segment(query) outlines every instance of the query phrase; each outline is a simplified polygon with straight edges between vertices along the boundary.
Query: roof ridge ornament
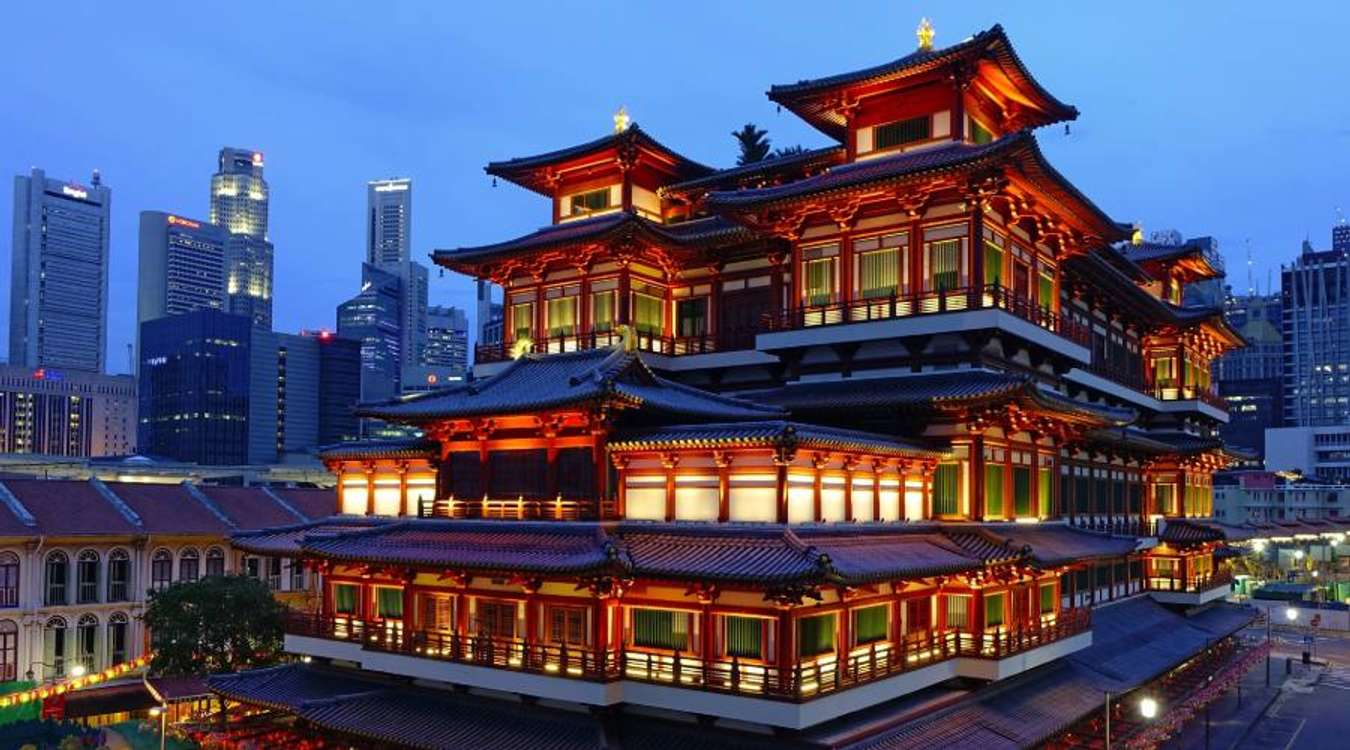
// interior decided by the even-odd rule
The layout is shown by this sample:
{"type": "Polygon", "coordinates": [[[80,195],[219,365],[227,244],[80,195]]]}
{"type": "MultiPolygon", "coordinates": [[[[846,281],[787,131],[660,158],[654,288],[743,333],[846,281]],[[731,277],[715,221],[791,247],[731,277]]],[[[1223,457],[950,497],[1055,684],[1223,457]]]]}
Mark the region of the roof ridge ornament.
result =
{"type": "Polygon", "coordinates": [[[621,134],[627,131],[631,123],[631,120],[624,105],[621,105],[619,109],[613,114],[613,126],[615,134],[621,134]]]}
{"type": "Polygon", "coordinates": [[[621,324],[616,327],[619,338],[620,350],[626,353],[636,352],[638,341],[633,327],[628,324],[621,324]]]}
{"type": "Polygon", "coordinates": [[[918,40],[918,49],[921,51],[931,51],[933,48],[933,42],[935,35],[935,31],[933,26],[927,17],[922,17],[916,32],[916,36],[918,40]]]}

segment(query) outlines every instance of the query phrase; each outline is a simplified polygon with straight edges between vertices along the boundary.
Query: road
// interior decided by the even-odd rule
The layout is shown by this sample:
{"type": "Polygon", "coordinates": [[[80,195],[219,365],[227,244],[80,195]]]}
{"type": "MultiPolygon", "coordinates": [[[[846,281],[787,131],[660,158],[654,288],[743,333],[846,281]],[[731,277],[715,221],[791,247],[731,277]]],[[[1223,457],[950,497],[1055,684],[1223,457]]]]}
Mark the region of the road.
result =
{"type": "MultiPolygon", "coordinates": [[[[1237,691],[1231,691],[1210,705],[1209,748],[1217,750],[1341,750],[1350,746],[1350,633],[1319,633],[1310,647],[1326,665],[1302,666],[1301,657],[1306,644],[1304,632],[1289,628],[1279,627],[1272,630],[1271,688],[1265,685],[1265,666],[1258,664],[1243,678],[1240,701],[1237,691]]],[[[1179,734],[1162,745],[1163,750],[1200,750],[1206,747],[1205,721],[1202,713],[1188,723],[1179,734]]],[[[1242,636],[1253,641],[1265,641],[1266,633],[1263,626],[1246,630],[1242,636]]]]}

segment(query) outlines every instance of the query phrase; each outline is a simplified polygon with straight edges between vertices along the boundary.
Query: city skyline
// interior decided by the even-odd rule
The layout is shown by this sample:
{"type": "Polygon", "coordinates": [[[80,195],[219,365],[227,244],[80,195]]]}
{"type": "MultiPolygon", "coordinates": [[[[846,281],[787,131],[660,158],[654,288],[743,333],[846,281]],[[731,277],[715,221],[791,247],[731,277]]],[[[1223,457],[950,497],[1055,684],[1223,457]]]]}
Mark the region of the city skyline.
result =
{"type": "MultiPolygon", "coordinates": [[[[77,178],[98,167],[119,195],[113,211],[108,371],[126,372],[125,346],[135,338],[136,217],[146,208],[204,217],[208,211],[202,186],[224,144],[248,145],[266,154],[271,189],[277,331],[334,326],[333,307],[358,287],[365,236],[364,185],[393,173],[417,180],[420,203],[414,260],[434,249],[486,242],[502,230],[526,231],[548,223],[548,205],[509,184],[494,188],[481,167],[490,158],[507,158],[603,135],[621,104],[644,129],[710,166],[728,166],[735,158],[730,132],[748,120],[768,129],[775,146],[822,145],[825,138],[776,110],[762,95],[771,84],[841,68],[883,62],[908,51],[915,18],[931,16],[941,45],[1001,22],[1023,42],[1029,63],[1085,113],[1069,130],[1043,133],[1045,152],[1118,220],[1219,238],[1235,290],[1246,291],[1246,239],[1250,238],[1260,287],[1296,254],[1303,238],[1326,248],[1350,158],[1342,123],[1350,120],[1350,101],[1319,93],[1335,89],[1330,54],[1347,25],[1327,12],[1271,19],[1265,9],[1222,6],[1046,13],[1044,8],[958,9],[904,3],[859,26],[851,13],[820,17],[819,23],[783,24],[772,38],[752,33],[765,11],[752,8],[722,8],[699,44],[650,9],[599,7],[571,14],[557,34],[558,18],[505,19],[490,8],[445,12],[399,10],[381,20],[347,20],[339,13],[274,18],[253,32],[257,48],[243,67],[221,73],[220,55],[228,41],[213,42],[189,9],[134,10],[118,18],[90,3],[69,14],[67,44],[97,54],[126,85],[59,100],[48,93],[85,72],[82,62],[37,54],[41,40],[14,35],[15,59],[46,61],[11,78],[16,105],[0,115],[0,169],[14,176],[34,165],[62,178],[77,178]],[[741,55],[690,55],[684,75],[656,87],[644,66],[616,65],[603,87],[558,79],[555,60],[578,45],[608,50],[645,34],[651,48],[731,44],[741,55]],[[199,85],[209,72],[253,92],[268,117],[218,118],[199,85]],[[1281,90],[1304,109],[1297,128],[1277,111],[1253,111],[1216,80],[1235,71],[1253,88],[1281,90]],[[1255,68],[1246,52],[1254,45],[1283,60],[1281,66],[1255,68]],[[146,53],[128,61],[114,54],[118,44],[142,42],[146,53]],[[92,110],[117,113],[95,131],[83,115],[92,110]],[[851,36],[847,45],[820,47],[821,33],[851,36]],[[160,117],[169,95],[181,102],[172,119],[160,117]],[[1101,85],[1115,70],[1130,69],[1125,83],[1101,85]],[[508,34],[510,42],[495,49],[476,40],[508,34]],[[394,48],[364,41],[394,35],[405,40],[394,48]],[[1184,64],[1157,49],[1188,50],[1184,64]],[[301,32],[321,24],[325,35],[301,32]]],[[[431,281],[430,302],[470,308],[472,281],[449,274],[431,281]]],[[[41,27],[48,9],[16,8],[14,28],[41,27]]],[[[12,201],[10,180],[0,180],[1,200],[12,201]]]]}

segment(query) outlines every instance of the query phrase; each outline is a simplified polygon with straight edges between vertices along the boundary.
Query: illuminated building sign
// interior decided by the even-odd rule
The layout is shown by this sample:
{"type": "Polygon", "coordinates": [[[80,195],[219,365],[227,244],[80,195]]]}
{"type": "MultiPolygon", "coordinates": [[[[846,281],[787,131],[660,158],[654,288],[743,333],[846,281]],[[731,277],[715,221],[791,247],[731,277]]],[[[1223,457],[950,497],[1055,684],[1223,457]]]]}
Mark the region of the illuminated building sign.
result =
{"type": "Polygon", "coordinates": [[[62,371],[45,368],[39,368],[34,371],[32,375],[34,379],[55,382],[62,382],[64,379],[64,374],[62,371]]]}
{"type": "Polygon", "coordinates": [[[175,225],[193,229],[200,229],[200,223],[173,215],[169,215],[167,218],[167,223],[171,225],[175,225]]]}
{"type": "Polygon", "coordinates": [[[263,166],[264,161],[263,158],[263,154],[260,152],[254,152],[252,155],[252,161],[253,165],[258,166],[263,166]]]}
{"type": "Polygon", "coordinates": [[[400,192],[407,191],[411,185],[405,182],[401,182],[399,183],[388,183],[376,184],[374,188],[375,192],[400,192]]]}
{"type": "Polygon", "coordinates": [[[86,190],[80,186],[70,185],[62,185],[62,193],[67,196],[79,199],[86,199],[88,194],[86,190]]]}

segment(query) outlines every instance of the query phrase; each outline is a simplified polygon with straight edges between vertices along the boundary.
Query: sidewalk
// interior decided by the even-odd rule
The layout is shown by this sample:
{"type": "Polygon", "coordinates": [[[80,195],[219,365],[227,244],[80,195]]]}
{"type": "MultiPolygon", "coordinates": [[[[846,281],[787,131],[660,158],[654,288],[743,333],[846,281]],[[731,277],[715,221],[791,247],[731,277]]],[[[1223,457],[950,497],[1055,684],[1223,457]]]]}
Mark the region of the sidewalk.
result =
{"type": "MultiPolygon", "coordinates": [[[[1272,660],[1271,687],[1265,687],[1265,663],[1259,663],[1246,673],[1241,683],[1241,705],[1239,705],[1237,689],[1231,690],[1209,705],[1210,721],[1210,750],[1228,750],[1237,745],[1252,724],[1261,716],[1280,693],[1280,686],[1285,680],[1283,659],[1272,660]]],[[[1199,750],[1206,747],[1204,713],[1200,712],[1179,733],[1161,745],[1161,750],[1199,750]]]]}

